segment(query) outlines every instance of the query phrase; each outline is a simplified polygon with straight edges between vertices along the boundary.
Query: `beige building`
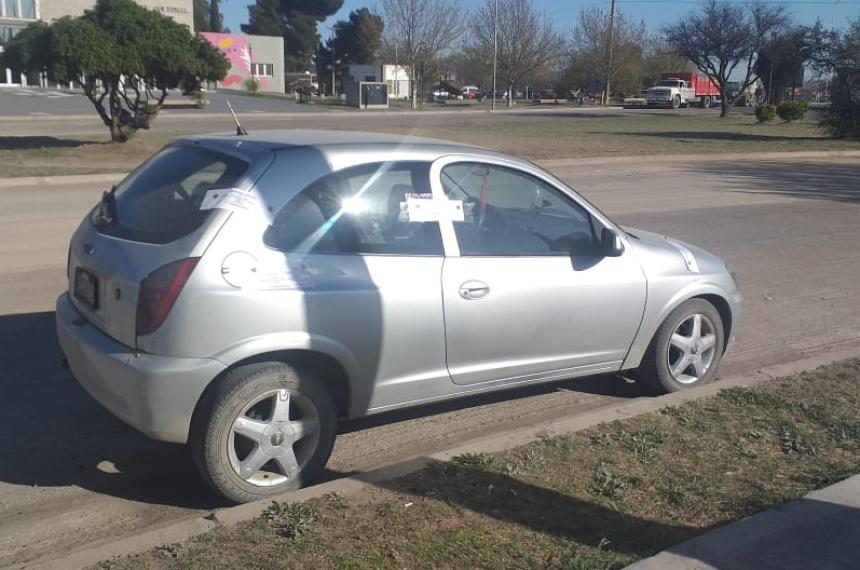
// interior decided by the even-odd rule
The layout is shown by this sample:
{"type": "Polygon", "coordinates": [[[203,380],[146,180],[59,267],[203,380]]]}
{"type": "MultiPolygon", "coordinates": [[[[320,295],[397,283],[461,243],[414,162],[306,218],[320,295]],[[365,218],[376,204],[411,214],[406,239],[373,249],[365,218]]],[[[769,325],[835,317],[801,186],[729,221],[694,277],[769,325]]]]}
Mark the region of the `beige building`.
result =
{"type": "MultiPolygon", "coordinates": [[[[65,16],[79,16],[86,10],[94,6],[96,0],[0,0],[0,48],[22,29],[34,21],[41,20],[49,22],[65,16]]],[[[193,0],[136,0],[138,4],[157,11],[172,18],[179,23],[186,25],[193,33],[193,0]]],[[[27,77],[14,74],[9,69],[0,69],[0,87],[27,85],[27,77]]]]}

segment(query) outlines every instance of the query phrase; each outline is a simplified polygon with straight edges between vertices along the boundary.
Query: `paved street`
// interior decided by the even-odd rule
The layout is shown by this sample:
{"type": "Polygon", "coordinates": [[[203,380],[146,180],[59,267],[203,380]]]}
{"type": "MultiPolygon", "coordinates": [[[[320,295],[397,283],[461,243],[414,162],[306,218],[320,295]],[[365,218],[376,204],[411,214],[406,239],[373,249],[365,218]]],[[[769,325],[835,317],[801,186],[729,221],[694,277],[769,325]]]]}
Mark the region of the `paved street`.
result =
{"type": "MultiPolygon", "coordinates": [[[[183,447],[152,442],[119,422],[93,402],[59,365],[60,356],[54,340],[52,305],[63,288],[67,238],[104,188],[79,184],[67,186],[0,188],[0,446],[5,455],[0,465],[0,566],[132,531],[150,524],[190,515],[219,504],[199,480],[183,447]]],[[[813,161],[652,163],[629,161],[601,166],[556,166],[551,168],[620,223],[674,235],[724,256],[737,267],[740,285],[747,301],[735,348],[723,364],[722,375],[741,373],[766,365],[814,355],[835,347],[860,345],[860,169],[856,159],[813,161]]],[[[330,464],[332,475],[365,469],[443,448],[463,439],[642,396],[637,386],[612,375],[512,391],[351,422],[344,426],[330,464]]]]}

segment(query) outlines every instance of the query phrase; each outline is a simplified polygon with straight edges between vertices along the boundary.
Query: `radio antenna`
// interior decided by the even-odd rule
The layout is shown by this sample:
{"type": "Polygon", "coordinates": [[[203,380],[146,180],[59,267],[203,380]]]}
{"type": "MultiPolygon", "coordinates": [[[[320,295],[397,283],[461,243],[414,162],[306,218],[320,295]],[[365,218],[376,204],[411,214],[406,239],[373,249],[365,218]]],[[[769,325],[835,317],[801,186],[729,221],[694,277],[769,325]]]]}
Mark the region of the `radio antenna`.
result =
{"type": "Polygon", "coordinates": [[[248,135],[248,131],[243,127],[242,127],[236,114],[229,100],[226,100],[226,104],[229,110],[236,125],[236,136],[243,136],[248,135]]]}

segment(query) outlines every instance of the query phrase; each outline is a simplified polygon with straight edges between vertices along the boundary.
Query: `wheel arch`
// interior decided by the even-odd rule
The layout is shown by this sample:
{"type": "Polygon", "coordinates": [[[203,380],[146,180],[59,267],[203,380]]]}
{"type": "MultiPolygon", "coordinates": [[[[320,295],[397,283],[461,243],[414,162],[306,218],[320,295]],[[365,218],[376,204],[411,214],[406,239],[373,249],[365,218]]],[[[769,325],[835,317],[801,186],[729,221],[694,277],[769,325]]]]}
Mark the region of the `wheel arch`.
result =
{"type": "Polygon", "coordinates": [[[278,362],[294,366],[301,372],[310,373],[325,385],[334,400],[337,411],[339,417],[344,418],[350,416],[351,394],[349,375],[346,369],[335,357],[320,351],[308,349],[283,349],[263,352],[243,358],[229,365],[210,381],[198,399],[191,417],[192,424],[196,421],[199,411],[221,379],[234,370],[247,365],[271,362],[278,362]]]}

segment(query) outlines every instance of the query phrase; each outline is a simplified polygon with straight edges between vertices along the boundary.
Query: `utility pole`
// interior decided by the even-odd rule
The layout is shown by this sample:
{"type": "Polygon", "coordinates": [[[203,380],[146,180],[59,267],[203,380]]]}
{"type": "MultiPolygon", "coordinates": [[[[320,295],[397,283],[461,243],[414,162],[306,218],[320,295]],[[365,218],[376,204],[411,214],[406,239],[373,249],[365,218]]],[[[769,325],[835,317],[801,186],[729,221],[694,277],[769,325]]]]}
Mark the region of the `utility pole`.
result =
{"type": "Polygon", "coordinates": [[[331,94],[333,97],[336,96],[335,85],[335,40],[334,27],[332,27],[330,31],[331,43],[331,83],[331,94]]]}
{"type": "Polygon", "coordinates": [[[613,68],[613,55],[614,33],[614,28],[615,8],[616,0],[611,0],[611,9],[610,13],[608,37],[606,77],[603,98],[603,102],[604,106],[608,105],[610,100],[611,76],[613,68]]]}
{"type": "Polygon", "coordinates": [[[498,0],[495,0],[494,4],[493,27],[493,58],[492,81],[492,90],[491,109],[493,112],[496,108],[496,91],[497,57],[497,46],[498,24],[498,0]]]}

